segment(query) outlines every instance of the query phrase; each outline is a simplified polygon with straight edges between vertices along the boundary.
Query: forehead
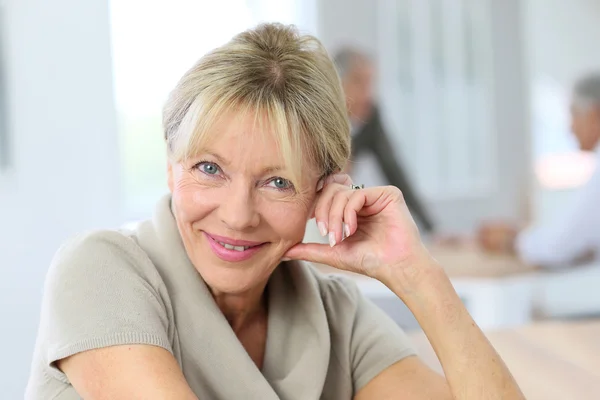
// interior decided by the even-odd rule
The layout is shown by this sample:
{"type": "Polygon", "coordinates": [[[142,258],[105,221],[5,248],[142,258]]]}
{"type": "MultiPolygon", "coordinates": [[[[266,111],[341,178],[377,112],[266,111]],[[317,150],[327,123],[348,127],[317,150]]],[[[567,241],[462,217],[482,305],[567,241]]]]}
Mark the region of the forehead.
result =
{"type": "Polygon", "coordinates": [[[303,167],[300,176],[308,175],[311,163],[301,148],[292,148],[292,159],[286,159],[280,143],[286,139],[288,134],[282,126],[278,127],[275,122],[253,112],[246,113],[229,111],[217,118],[208,133],[206,142],[199,152],[208,152],[216,154],[228,162],[232,168],[253,173],[260,173],[266,170],[272,171],[281,170],[291,173],[299,172],[294,170],[294,162],[298,160],[303,167]]]}
{"type": "Polygon", "coordinates": [[[273,150],[276,148],[277,140],[276,133],[268,124],[262,123],[256,114],[252,113],[238,113],[230,111],[219,116],[215,121],[210,130],[211,130],[207,144],[208,146],[243,147],[249,146],[269,148],[273,150]]]}
{"type": "Polygon", "coordinates": [[[252,159],[254,163],[273,162],[282,162],[283,158],[279,149],[278,142],[274,132],[270,129],[265,129],[252,114],[243,114],[231,112],[227,112],[217,118],[207,134],[207,139],[201,150],[218,150],[223,152],[222,156],[229,156],[228,159],[244,163],[252,159]]]}

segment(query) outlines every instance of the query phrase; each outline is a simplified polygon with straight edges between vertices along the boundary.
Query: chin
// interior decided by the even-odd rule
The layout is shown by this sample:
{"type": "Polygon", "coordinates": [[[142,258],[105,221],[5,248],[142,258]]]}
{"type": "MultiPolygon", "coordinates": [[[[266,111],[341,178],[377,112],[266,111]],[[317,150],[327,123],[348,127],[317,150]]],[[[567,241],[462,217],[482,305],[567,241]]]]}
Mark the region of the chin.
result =
{"type": "Polygon", "coordinates": [[[257,267],[241,268],[232,268],[221,266],[211,266],[207,265],[208,268],[199,270],[201,276],[214,295],[215,292],[235,295],[236,294],[242,294],[265,285],[273,270],[265,271],[258,271],[253,268],[257,267]]]}

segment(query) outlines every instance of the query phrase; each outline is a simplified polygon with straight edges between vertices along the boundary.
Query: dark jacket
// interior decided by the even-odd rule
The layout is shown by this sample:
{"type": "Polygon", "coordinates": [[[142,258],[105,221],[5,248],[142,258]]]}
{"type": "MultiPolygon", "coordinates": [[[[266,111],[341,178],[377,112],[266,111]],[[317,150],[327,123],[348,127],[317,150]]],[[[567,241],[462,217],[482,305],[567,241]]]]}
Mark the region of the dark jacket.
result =
{"type": "Polygon", "coordinates": [[[375,108],[370,119],[362,127],[352,138],[352,160],[356,160],[357,156],[365,152],[372,152],[375,156],[389,184],[397,187],[402,191],[405,201],[413,216],[417,218],[423,230],[429,232],[433,230],[433,223],[422,204],[398,160],[392,145],[387,136],[383,127],[379,110],[375,108]]]}

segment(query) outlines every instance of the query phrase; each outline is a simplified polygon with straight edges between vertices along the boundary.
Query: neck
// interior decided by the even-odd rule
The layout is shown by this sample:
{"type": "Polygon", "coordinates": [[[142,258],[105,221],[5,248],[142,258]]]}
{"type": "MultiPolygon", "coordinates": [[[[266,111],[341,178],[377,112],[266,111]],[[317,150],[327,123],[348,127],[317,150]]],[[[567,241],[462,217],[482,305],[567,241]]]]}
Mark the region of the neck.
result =
{"type": "Polygon", "coordinates": [[[212,295],[219,308],[231,326],[234,332],[238,333],[248,326],[265,316],[267,311],[267,304],[265,292],[266,283],[258,287],[245,292],[236,294],[222,293],[217,292],[211,289],[212,295]]]}

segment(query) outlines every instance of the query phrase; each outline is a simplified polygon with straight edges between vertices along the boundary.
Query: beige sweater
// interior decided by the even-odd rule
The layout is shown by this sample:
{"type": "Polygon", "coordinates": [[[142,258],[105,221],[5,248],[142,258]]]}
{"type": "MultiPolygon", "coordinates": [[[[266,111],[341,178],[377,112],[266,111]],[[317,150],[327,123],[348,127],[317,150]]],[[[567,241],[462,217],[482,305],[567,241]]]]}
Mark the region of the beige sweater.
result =
{"type": "Polygon", "coordinates": [[[54,367],[55,361],[82,351],[114,345],[141,344],[160,346],[171,352],[180,365],[190,387],[200,399],[350,399],[356,391],[389,366],[414,352],[402,330],[381,311],[362,296],[354,284],[344,278],[322,275],[306,265],[296,265],[292,262],[282,263],[273,274],[268,285],[269,316],[267,341],[263,369],[259,370],[248,355],[215,303],[202,279],[186,255],[167,196],[159,202],[153,220],[141,223],[134,231],[102,231],[85,234],[72,239],[59,250],[48,272],[36,347],[26,399],[80,399],[64,374],[54,367]]]}

